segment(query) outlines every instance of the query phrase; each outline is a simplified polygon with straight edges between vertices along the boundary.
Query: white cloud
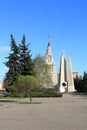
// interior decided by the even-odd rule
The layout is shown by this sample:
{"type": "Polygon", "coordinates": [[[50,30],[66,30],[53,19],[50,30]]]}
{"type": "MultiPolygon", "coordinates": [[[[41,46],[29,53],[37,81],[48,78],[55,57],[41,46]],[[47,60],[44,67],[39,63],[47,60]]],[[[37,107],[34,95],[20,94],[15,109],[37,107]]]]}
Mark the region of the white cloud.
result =
{"type": "Polygon", "coordinates": [[[0,53],[5,52],[10,50],[11,49],[7,46],[1,46],[0,49],[0,53]]]}

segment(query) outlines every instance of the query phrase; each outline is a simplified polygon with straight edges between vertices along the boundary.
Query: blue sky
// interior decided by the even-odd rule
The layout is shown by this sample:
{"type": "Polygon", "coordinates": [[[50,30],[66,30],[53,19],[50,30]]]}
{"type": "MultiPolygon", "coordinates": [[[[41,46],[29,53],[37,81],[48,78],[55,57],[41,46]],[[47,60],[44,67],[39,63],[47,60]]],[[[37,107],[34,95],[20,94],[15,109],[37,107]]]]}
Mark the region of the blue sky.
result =
{"type": "Polygon", "coordinates": [[[82,75],[84,71],[87,71],[87,19],[87,0],[0,0],[0,80],[2,80],[7,70],[7,69],[3,63],[4,62],[6,61],[5,57],[7,57],[10,52],[9,48],[10,42],[10,34],[14,34],[13,35],[17,43],[18,44],[19,44],[22,38],[23,34],[25,34],[27,42],[31,42],[30,46],[32,57],[33,58],[39,54],[44,55],[46,51],[48,39],[48,34],[50,37],[51,45],[55,63],[57,64],[57,71],[59,70],[60,58],[60,57],[63,52],[67,55],[70,55],[72,60],[72,65],[73,71],[79,71],[82,75]]]}

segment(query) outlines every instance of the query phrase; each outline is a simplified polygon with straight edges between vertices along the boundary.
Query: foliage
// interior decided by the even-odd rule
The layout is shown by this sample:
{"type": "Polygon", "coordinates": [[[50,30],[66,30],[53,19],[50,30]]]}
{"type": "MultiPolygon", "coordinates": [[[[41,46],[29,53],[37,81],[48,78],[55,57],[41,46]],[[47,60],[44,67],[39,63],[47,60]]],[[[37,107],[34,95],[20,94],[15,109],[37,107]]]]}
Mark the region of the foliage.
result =
{"type": "Polygon", "coordinates": [[[32,91],[31,93],[31,97],[62,97],[62,95],[63,94],[59,93],[49,90],[35,90],[37,91],[32,91]]]}
{"type": "Polygon", "coordinates": [[[87,93],[87,73],[85,71],[84,74],[82,78],[81,77],[79,78],[74,79],[75,88],[78,92],[82,92],[87,93]]]}
{"type": "Polygon", "coordinates": [[[27,102],[20,102],[20,104],[41,104],[41,102],[31,102],[33,103],[27,102]]]}
{"type": "Polygon", "coordinates": [[[83,80],[81,78],[77,78],[75,79],[74,80],[75,88],[77,91],[78,92],[84,92],[83,84],[83,80]]]}
{"type": "Polygon", "coordinates": [[[86,92],[87,94],[87,73],[85,72],[84,71],[83,82],[84,92],[86,92]]]}
{"type": "Polygon", "coordinates": [[[31,101],[32,101],[30,93],[31,93],[31,90],[33,90],[37,88],[38,88],[39,84],[39,82],[37,78],[33,76],[21,76],[23,75],[19,76],[17,80],[15,81],[14,85],[15,93],[16,93],[20,96],[30,97],[29,98],[31,103],[31,101]]]}
{"type": "Polygon", "coordinates": [[[30,53],[32,51],[30,50],[29,49],[29,45],[31,44],[26,44],[26,39],[24,34],[23,37],[23,38],[20,45],[19,44],[20,51],[19,56],[20,54],[20,60],[19,60],[21,71],[21,75],[33,75],[34,64],[33,64],[30,53]]]}
{"type": "Polygon", "coordinates": [[[43,70],[43,66],[45,63],[44,57],[39,54],[39,55],[36,56],[33,61],[34,65],[34,70],[37,77],[41,77],[42,72],[43,70]]]}
{"type": "Polygon", "coordinates": [[[19,52],[19,48],[16,44],[15,39],[14,40],[13,35],[10,35],[11,39],[11,44],[10,45],[12,54],[11,52],[8,57],[5,57],[9,60],[4,64],[8,67],[8,71],[5,76],[4,83],[4,87],[8,86],[13,84],[13,83],[17,78],[19,75],[20,70],[19,67],[19,55],[18,57],[19,52]]]}
{"type": "Polygon", "coordinates": [[[20,45],[18,47],[17,45],[14,38],[13,39],[13,35],[11,35],[11,42],[10,46],[11,48],[11,52],[8,57],[5,57],[9,60],[5,63],[6,67],[7,65],[8,71],[5,76],[4,83],[3,81],[3,86],[8,92],[12,92],[14,91],[13,84],[17,79],[19,76],[20,75],[34,75],[34,71],[32,70],[34,70],[34,66],[33,62],[31,58],[30,52],[32,51],[30,50],[29,49],[29,45],[31,44],[27,44],[26,46],[26,40],[24,35],[23,34],[23,38],[20,45]]]}
{"type": "Polygon", "coordinates": [[[41,81],[42,87],[52,87],[52,83],[53,85],[52,80],[52,76],[50,72],[51,69],[49,65],[45,64],[44,63],[43,69],[43,73],[41,81]]]}
{"type": "Polygon", "coordinates": [[[43,87],[48,87],[52,86],[52,80],[51,73],[49,73],[48,69],[49,71],[49,65],[45,64],[45,58],[43,56],[39,55],[38,56],[37,55],[33,61],[34,61],[35,68],[34,66],[35,69],[34,70],[36,74],[37,78],[38,77],[40,81],[40,86],[43,87]]]}

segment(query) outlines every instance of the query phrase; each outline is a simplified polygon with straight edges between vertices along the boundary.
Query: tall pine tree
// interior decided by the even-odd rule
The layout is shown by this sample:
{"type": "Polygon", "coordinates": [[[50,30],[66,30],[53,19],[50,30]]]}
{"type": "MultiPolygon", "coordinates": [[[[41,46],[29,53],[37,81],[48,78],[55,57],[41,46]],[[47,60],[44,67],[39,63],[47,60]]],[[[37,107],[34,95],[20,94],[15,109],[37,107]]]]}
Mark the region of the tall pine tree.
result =
{"type": "Polygon", "coordinates": [[[10,35],[11,39],[11,44],[10,45],[12,54],[11,52],[8,57],[5,57],[9,60],[4,64],[7,66],[8,69],[8,72],[6,74],[4,83],[5,82],[7,82],[7,83],[8,86],[12,85],[15,80],[16,80],[20,73],[18,72],[20,72],[19,63],[19,55],[18,57],[19,53],[19,48],[16,44],[15,39],[14,40],[13,35],[10,35]]]}
{"type": "Polygon", "coordinates": [[[19,53],[20,57],[20,61],[19,59],[21,71],[21,75],[33,75],[34,65],[31,58],[32,55],[30,54],[31,50],[29,49],[29,45],[31,44],[26,44],[26,39],[24,34],[23,37],[23,38],[20,45],[19,44],[20,51],[20,55],[19,53]]]}

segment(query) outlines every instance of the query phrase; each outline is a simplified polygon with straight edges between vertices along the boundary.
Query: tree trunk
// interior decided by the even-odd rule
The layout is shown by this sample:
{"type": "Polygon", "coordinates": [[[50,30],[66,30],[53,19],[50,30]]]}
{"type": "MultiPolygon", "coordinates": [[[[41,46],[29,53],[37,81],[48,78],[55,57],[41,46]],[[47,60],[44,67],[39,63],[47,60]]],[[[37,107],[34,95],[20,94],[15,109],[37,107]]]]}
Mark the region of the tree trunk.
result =
{"type": "Polygon", "coordinates": [[[32,99],[29,91],[28,93],[28,97],[30,101],[30,105],[32,103],[32,99]]]}

